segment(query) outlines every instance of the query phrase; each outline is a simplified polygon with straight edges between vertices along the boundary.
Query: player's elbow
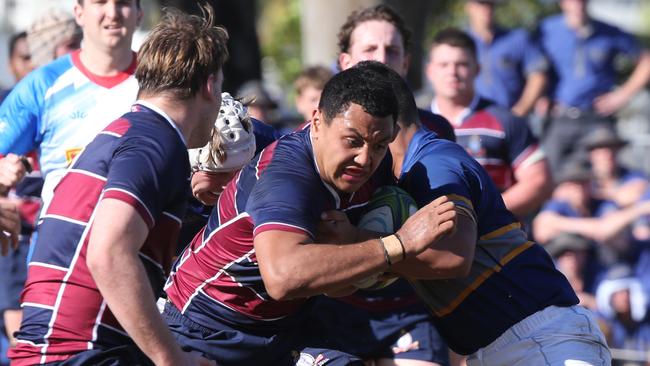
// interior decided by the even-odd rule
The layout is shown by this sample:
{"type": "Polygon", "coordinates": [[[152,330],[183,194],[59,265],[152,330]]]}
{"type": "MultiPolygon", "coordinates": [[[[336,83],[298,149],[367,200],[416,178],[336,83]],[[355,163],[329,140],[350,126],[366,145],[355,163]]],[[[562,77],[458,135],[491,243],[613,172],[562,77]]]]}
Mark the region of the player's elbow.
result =
{"type": "Polygon", "coordinates": [[[89,247],[86,256],[86,264],[91,275],[95,281],[102,276],[107,273],[111,273],[112,269],[111,262],[112,264],[112,260],[110,255],[101,250],[89,247]]]}
{"type": "Polygon", "coordinates": [[[266,271],[262,271],[262,279],[268,295],[274,300],[279,301],[286,301],[297,297],[297,293],[300,291],[300,286],[296,284],[295,278],[290,274],[288,270],[280,268],[273,269],[267,269],[266,271]]]}

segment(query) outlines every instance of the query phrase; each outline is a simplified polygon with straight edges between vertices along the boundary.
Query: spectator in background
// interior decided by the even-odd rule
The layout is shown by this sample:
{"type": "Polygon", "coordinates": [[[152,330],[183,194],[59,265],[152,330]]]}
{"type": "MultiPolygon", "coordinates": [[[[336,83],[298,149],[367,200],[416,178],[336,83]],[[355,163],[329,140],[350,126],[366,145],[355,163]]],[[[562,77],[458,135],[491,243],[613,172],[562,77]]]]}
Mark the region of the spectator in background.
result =
{"type": "Polygon", "coordinates": [[[237,92],[236,98],[241,101],[243,105],[247,107],[248,113],[251,117],[267,124],[276,129],[280,135],[283,135],[292,132],[292,127],[283,125],[285,124],[280,120],[278,113],[278,104],[269,93],[260,80],[251,80],[244,83],[237,92]]]}
{"type": "Polygon", "coordinates": [[[56,8],[50,9],[32,23],[27,32],[27,39],[33,67],[40,67],[52,61],[57,58],[79,49],[83,35],[82,31],[71,12],[56,8]]]}
{"type": "Polygon", "coordinates": [[[435,96],[431,103],[433,112],[438,113],[448,119],[454,127],[458,142],[480,163],[484,166],[501,192],[508,210],[521,218],[535,211],[549,195],[552,183],[545,157],[536,140],[525,121],[515,116],[508,110],[480,96],[475,90],[475,80],[479,73],[479,68],[475,44],[467,34],[459,30],[451,28],[439,32],[435,37],[431,47],[427,75],[435,92],[435,96]]]}
{"type": "MultiPolygon", "coordinates": [[[[9,65],[10,72],[14,78],[16,83],[29,73],[33,68],[27,42],[27,32],[19,32],[11,36],[8,43],[9,65]]],[[[11,91],[11,89],[0,91],[0,104],[11,91]]]]}
{"type": "MultiPolygon", "coordinates": [[[[650,318],[648,313],[649,295],[645,292],[641,283],[634,275],[631,269],[626,266],[615,266],[609,270],[606,277],[598,287],[596,296],[598,311],[601,316],[601,323],[610,347],[616,349],[625,349],[646,352],[650,349],[650,318]]],[[[645,365],[644,362],[637,365],[645,365]]]]}
{"type": "MultiPolygon", "coordinates": [[[[383,5],[378,5],[352,12],[339,30],[338,38],[339,52],[338,63],[341,70],[346,70],[361,61],[372,60],[385,64],[405,78],[410,63],[409,48],[411,44],[411,31],[407,28],[403,19],[390,7],[383,5]]],[[[452,126],[442,117],[425,110],[418,110],[421,123],[444,139],[455,141],[455,135],[452,126]]]]}
{"type": "Polygon", "coordinates": [[[552,195],[552,199],[544,205],[541,211],[533,221],[533,232],[536,240],[544,245],[563,233],[570,233],[579,234],[597,242],[599,257],[606,265],[611,265],[625,258],[631,249],[630,233],[631,225],[637,220],[645,215],[650,214],[650,201],[641,203],[622,209],[616,209],[605,212],[601,207],[602,202],[594,199],[591,194],[591,172],[586,163],[579,161],[574,161],[565,165],[557,178],[558,183],[552,195]]]}
{"type": "Polygon", "coordinates": [[[632,36],[611,25],[592,19],[587,13],[587,0],[559,0],[562,14],[546,18],[539,24],[539,35],[542,48],[548,57],[554,77],[550,90],[550,96],[553,106],[551,110],[551,119],[542,138],[553,173],[558,172],[568,156],[575,153],[575,142],[597,127],[614,127],[612,115],[623,107],[650,79],[650,52],[642,47],[632,36]],[[617,74],[614,63],[620,56],[625,56],[635,66],[629,77],[616,88],[617,74]]]}
{"type": "MultiPolygon", "coordinates": [[[[19,328],[22,317],[22,311],[20,305],[20,294],[23,288],[27,274],[27,261],[30,239],[36,225],[36,218],[41,206],[40,194],[43,186],[43,179],[37,164],[32,171],[26,172],[25,176],[8,195],[18,203],[21,222],[20,238],[19,245],[6,256],[0,257],[0,273],[6,274],[0,284],[0,313],[4,318],[5,330],[11,345],[16,345],[12,334],[19,328]]],[[[72,14],[59,9],[50,9],[32,23],[26,33],[26,37],[31,58],[31,66],[38,68],[61,56],[79,48],[82,34],[72,14]]],[[[32,165],[37,159],[36,150],[30,154],[32,165]]]]}
{"type": "Polygon", "coordinates": [[[595,287],[598,274],[602,269],[594,255],[592,248],[594,243],[589,239],[583,236],[574,234],[559,234],[543,246],[553,258],[556,266],[564,275],[568,280],[580,300],[580,305],[584,306],[593,311],[596,311],[595,287]]]}
{"type": "Polygon", "coordinates": [[[648,187],[648,178],[641,172],[629,170],[621,165],[617,160],[618,151],[628,143],[623,140],[610,128],[598,128],[584,137],[580,144],[588,152],[593,174],[593,196],[598,199],[611,202],[617,207],[627,207],[638,202],[648,187]]]}
{"type": "Polygon", "coordinates": [[[306,68],[301,72],[293,83],[295,94],[295,103],[296,109],[302,116],[302,122],[311,120],[313,111],[317,109],[321,93],[327,81],[333,76],[333,72],[329,68],[322,66],[312,66],[306,68]]]}
{"type": "Polygon", "coordinates": [[[527,116],[543,92],[546,84],[546,72],[548,68],[548,62],[538,45],[524,28],[510,29],[505,29],[496,24],[494,19],[495,9],[500,0],[466,0],[465,11],[469,21],[468,33],[476,43],[480,70],[475,84],[477,93],[484,97],[492,100],[501,106],[510,109],[513,114],[522,117],[527,116]]]}

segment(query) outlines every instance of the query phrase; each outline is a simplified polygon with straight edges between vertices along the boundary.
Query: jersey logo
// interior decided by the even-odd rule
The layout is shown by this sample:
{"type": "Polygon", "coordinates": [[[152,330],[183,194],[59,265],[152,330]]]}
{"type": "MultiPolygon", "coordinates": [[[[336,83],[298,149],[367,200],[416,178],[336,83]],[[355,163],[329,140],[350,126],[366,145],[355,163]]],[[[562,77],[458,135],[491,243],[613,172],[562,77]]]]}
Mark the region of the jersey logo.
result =
{"type": "Polygon", "coordinates": [[[72,112],[69,117],[71,119],[82,119],[86,117],[87,115],[87,113],[82,111],[77,110],[77,111],[72,112]]]}
{"type": "Polygon", "coordinates": [[[472,135],[469,139],[467,145],[466,150],[472,157],[476,158],[480,158],[485,157],[486,153],[486,149],[482,146],[481,137],[478,135],[472,135]]]}
{"type": "Polygon", "coordinates": [[[0,133],[4,133],[7,129],[9,126],[8,122],[4,121],[0,121],[0,133]]]}
{"type": "Polygon", "coordinates": [[[70,148],[72,149],[68,149],[65,151],[66,161],[67,166],[70,166],[75,157],[81,152],[82,148],[70,148]]]}

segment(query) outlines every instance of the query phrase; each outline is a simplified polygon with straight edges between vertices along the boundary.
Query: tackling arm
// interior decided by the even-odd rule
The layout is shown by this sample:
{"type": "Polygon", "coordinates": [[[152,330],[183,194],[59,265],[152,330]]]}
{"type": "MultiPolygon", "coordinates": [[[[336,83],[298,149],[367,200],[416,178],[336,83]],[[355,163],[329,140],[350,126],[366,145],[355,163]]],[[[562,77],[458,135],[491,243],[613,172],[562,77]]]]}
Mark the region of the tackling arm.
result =
{"type": "MultiPolygon", "coordinates": [[[[269,230],[258,234],[254,240],[256,254],[263,280],[269,295],[277,300],[285,300],[310,296],[339,290],[377,273],[386,271],[389,267],[386,258],[385,246],[377,239],[342,245],[326,243],[318,244],[312,243],[307,234],[276,230],[269,230]]],[[[454,230],[456,223],[455,205],[444,196],[435,200],[412,215],[398,231],[404,245],[404,255],[408,257],[415,256],[454,230]]]]}

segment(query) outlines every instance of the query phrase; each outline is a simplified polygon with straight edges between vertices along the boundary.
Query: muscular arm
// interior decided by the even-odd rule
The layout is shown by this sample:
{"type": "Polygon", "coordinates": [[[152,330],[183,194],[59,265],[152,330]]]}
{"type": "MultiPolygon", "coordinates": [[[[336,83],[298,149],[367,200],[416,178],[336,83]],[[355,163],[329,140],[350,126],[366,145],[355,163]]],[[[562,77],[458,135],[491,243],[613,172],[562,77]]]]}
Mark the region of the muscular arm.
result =
{"type": "Polygon", "coordinates": [[[466,214],[461,211],[457,211],[457,228],[452,234],[441,239],[416,257],[410,258],[393,266],[392,271],[410,279],[441,279],[463,277],[468,274],[473,260],[475,247],[477,242],[477,229],[475,221],[466,214]]]}
{"type": "Polygon", "coordinates": [[[515,170],[516,183],[502,193],[502,196],[507,208],[518,217],[522,217],[536,209],[548,198],[552,189],[552,181],[546,160],[543,159],[526,166],[522,166],[515,170]]]}
{"type": "MultiPolygon", "coordinates": [[[[385,258],[383,245],[376,239],[372,239],[344,245],[323,243],[314,244],[306,234],[277,230],[269,230],[258,234],[254,240],[255,251],[261,274],[266,288],[270,296],[277,300],[285,300],[310,296],[339,290],[377,273],[386,271],[388,267],[385,258]]],[[[422,208],[407,220],[398,232],[402,239],[407,257],[415,256],[454,230],[457,216],[453,204],[444,196],[422,208]]]]}
{"type": "Polygon", "coordinates": [[[525,117],[532,109],[537,101],[543,93],[546,86],[547,78],[545,72],[533,72],[528,76],[520,98],[511,108],[512,113],[520,117],[525,117]]]}
{"type": "Polygon", "coordinates": [[[183,355],[157,310],[153,292],[138,254],[149,232],[147,225],[134,208],[128,204],[114,199],[104,199],[98,205],[91,232],[86,259],[89,270],[108,306],[122,326],[135,342],[140,349],[158,365],[168,365],[181,364],[183,355]]]}
{"type": "Polygon", "coordinates": [[[256,254],[264,283],[270,296],[277,300],[284,300],[307,297],[318,294],[330,292],[347,286],[351,283],[365,278],[388,268],[384,255],[383,246],[376,238],[358,243],[344,245],[311,243],[307,235],[285,231],[273,230],[260,233],[255,238],[254,242],[256,254]]]}

